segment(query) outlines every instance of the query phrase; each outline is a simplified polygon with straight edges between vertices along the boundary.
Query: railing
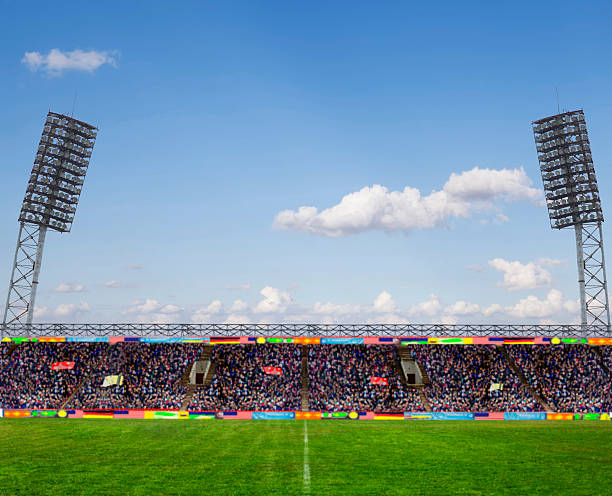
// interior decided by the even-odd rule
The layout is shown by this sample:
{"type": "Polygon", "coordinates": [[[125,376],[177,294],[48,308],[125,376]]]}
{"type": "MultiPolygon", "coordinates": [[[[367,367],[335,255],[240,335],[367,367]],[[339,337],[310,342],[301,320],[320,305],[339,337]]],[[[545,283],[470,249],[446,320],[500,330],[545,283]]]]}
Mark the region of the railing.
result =
{"type": "Polygon", "coordinates": [[[483,325],[459,324],[454,325],[434,324],[162,324],[130,323],[96,324],[86,323],[78,324],[42,323],[40,324],[9,324],[1,330],[1,337],[18,337],[121,336],[146,337],[153,336],[173,337],[214,336],[234,337],[245,336],[330,337],[338,336],[351,337],[458,336],[503,336],[594,337],[612,337],[610,329],[605,326],[557,325],[525,325],[505,324],[483,325]]]}

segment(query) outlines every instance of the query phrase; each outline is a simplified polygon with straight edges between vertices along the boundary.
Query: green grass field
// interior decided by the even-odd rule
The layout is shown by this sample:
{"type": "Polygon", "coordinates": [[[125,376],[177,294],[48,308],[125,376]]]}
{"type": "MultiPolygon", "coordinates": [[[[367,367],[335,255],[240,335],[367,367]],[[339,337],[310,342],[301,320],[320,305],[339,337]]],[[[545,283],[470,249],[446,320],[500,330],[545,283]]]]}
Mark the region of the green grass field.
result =
{"type": "Polygon", "coordinates": [[[0,495],[200,495],[410,495],[489,494],[612,495],[612,422],[607,422],[399,421],[217,421],[2,419],[0,423],[0,495]]]}

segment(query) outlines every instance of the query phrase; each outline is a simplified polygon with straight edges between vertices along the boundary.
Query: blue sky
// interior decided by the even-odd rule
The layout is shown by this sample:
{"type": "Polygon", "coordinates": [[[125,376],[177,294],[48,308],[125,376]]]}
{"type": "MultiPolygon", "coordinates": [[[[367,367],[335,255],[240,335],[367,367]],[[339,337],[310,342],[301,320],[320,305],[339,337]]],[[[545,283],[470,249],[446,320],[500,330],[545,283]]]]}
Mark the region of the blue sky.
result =
{"type": "MultiPolygon", "coordinates": [[[[555,86],[563,109],[584,108],[606,216],[610,186],[612,83],[611,38],[612,7],[606,2],[514,2],[501,6],[485,2],[444,2],[416,6],[403,2],[226,2],[186,3],[150,2],[38,5],[2,1],[0,65],[3,116],[0,133],[3,154],[0,190],[0,280],[8,285],[20,205],[47,109],[70,114],[77,90],[75,117],[101,128],[71,234],[48,235],[37,303],[37,321],[360,322],[575,322],[577,290],[573,232],[551,230],[541,199],[541,184],[530,121],[556,113],[555,86]],[[410,204],[396,207],[405,222],[387,223],[375,215],[412,187],[423,197],[442,190],[453,173],[458,180],[449,184],[459,205],[433,209],[441,218],[425,229],[410,204]],[[318,215],[352,194],[375,185],[387,188],[378,196],[366,189],[347,208],[331,211],[333,230],[322,227],[318,215]],[[308,223],[293,216],[303,206],[318,209],[308,223]],[[292,222],[278,222],[277,214],[289,210],[292,222]],[[66,59],[46,58],[54,48],[66,59]]],[[[610,231],[604,226],[605,243],[610,247],[610,231]]]]}

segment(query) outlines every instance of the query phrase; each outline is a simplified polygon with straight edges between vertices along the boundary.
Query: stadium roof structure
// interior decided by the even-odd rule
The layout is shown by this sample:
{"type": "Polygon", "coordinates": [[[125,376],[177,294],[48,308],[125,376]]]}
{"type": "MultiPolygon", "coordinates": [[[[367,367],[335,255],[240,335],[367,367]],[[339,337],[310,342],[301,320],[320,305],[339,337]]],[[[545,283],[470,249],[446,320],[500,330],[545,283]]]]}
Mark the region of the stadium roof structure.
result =
{"type": "Polygon", "coordinates": [[[49,337],[94,336],[106,337],[119,336],[150,337],[164,337],[221,336],[225,337],[254,336],[274,337],[279,336],[304,337],[400,337],[415,336],[432,337],[455,336],[507,336],[586,337],[612,337],[606,325],[591,325],[587,326],[570,324],[548,325],[524,325],[506,324],[484,325],[460,324],[451,325],[439,324],[267,324],[194,324],[108,323],[104,324],[80,323],[65,324],[59,323],[24,324],[9,324],[2,332],[2,337],[49,337]]]}

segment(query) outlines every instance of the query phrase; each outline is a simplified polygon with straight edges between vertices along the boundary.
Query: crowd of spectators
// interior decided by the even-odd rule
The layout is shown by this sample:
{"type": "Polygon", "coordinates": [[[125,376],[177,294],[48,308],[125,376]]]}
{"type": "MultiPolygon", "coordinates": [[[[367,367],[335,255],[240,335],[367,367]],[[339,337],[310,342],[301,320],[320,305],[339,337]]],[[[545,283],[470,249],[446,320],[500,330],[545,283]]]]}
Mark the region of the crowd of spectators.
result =
{"type": "Polygon", "coordinates": [[[13,351],[0,372],[0,408],[11,408],[54,409],[60,407],[66,399],[70,396],[81,381],[101,360],[106,350],[107,344],[87,343],[28,343],[19,344],[13,351]],[[73,369],[52,370],[52,365],[57,362],[74,362],[73,369]]]}
{"type": "Polygon", "coordinates": [[[300,410],[301,394],[301,350],[299,345],[289,344],[260,344],[256,345],[229,345],[215,346],[210,359],[216,366],[210,386],[197,388],[188,409],[194,411],[223,410],[240,410],[285,411],[300,410]],[[280,367],[282,375],[267,374],[262,367],[280,367]]]}
{"type": "Polygon", "coordinates": [[[189,364],[197,360],[202,350],[201,346],[195,344],[147,343],[121,342],[111,346],[105,361],[90,377],[69,403],[70,408],[95,409],[129,408],[136,409],[176,409],[180,407],[186,392],[181,384],[181,380],[189,364]],[[102,387],[105,377],[113,375],[123,376],[123,384],[102,387]]]}
{"type": "Polygon", "coordinates": [[[477,411],[534,411],[540,409],[537,402],[512,370],[499,349],[492,345],[413,345],[409,348],[415,360],[423,366],[432,383],[424,390],[433,411],[446,412],[477,411]],[[497,385],[499,389],[492,388],[491,385],[497,385]]]}
{"type": "Polygon", "coordinates": [[[317,345],[308,348],[309,409],[316,411],[374,411],[378,412],[411,411],[425,411],[416,388],[404,386],[401,382],[397,368],[398,358],[395,347],[382,345],[317,345]],[[373,377],[386,378],[387,385],[370,383],[373,377]]]}
{"type": "Polygon", "coordinates": [[[521,370],[531,386],[549,405],[553,411],[564,412],[592,412],[609,411],[612,407],[610,399],[611,384],[609,374],[600,366],[595,353],[588,345],[572,345],[541,346],[515,345],[507,347],[509,354],[521,370]]]}
{"type": "MultiPolygon", "coordinates": [[[[193,411],[232,410],[288,411],[301,410],[302,373],[302,350],[307,348],[308,407],[314,411],[367,411],[384,412],[425,410],[418,388],[409,386],[402,380],[398,354],[394,345],[312,345],[305,348],[292,344],[258,344],[254,345],[215,345],[210,358],[215,367],[210,385],[196,387],[188,408],[193,411]],[[280,367],[281,375],[265,373],[264,367],[280,367]],[[380,378],[381,384],[372,384],[372,378],[380,378]]],[[[198,344],[141,343],[121,342],[116,344],[96,343],[0,343],[0,408],[47,408],[112,409],[125,408],[178,409],[188,392],[181,381],[192,362],[197,361],[204,347],[198,344]],[[123,376],[123,384],[101,387],[106,376],[123,376]],[[76,363],[72,369],[52,370],[52,363],[67,361],[76,363]]],[[[612,347],[603,346],[595,350],[586,345],[510,345],[503,348],[490,345],[412,345],[406,348],[431,381],[422,390],[433,411],[535,411],[544,409],[531,390],[555,411],[595,412],[612,410],[611,374],[612,366],[612,347]],[[531,387],[526,387],[505,358],[504,349],[531,387]]]]}

